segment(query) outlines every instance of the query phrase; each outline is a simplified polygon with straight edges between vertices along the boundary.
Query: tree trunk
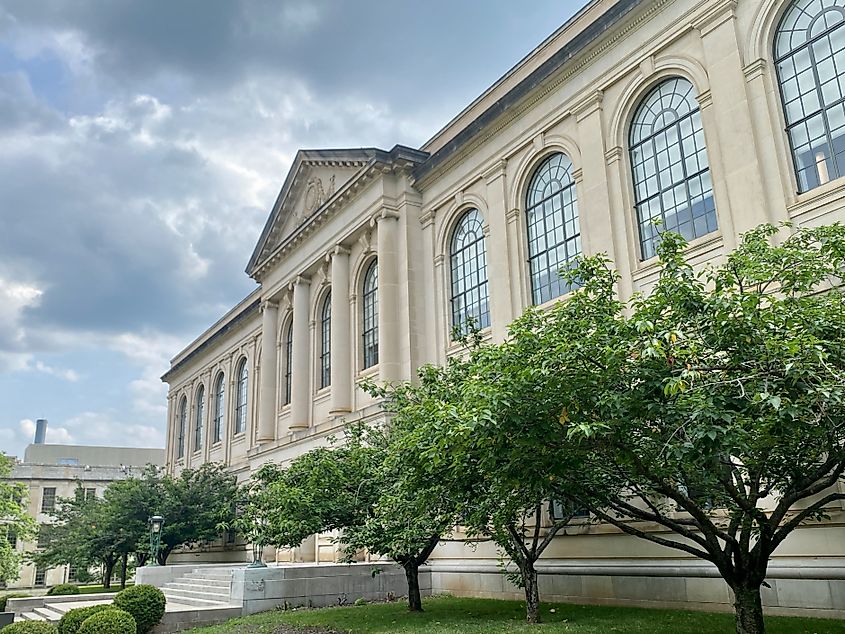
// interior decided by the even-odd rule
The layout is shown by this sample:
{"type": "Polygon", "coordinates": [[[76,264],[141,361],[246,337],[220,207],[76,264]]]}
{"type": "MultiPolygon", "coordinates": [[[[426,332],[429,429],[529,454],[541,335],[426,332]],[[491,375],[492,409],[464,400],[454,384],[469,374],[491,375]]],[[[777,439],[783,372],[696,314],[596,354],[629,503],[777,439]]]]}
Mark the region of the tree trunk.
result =
{"type": "Polygon", "coordinates": [[[760,590],[760,585],[749,587],[738,586],[733,588],[735,599],[734,607],[735,605],[736,634],[763,634],[765,630],[764,625],[763,613],[760,590]]]}
{"type": "Polygon", "coordinates": [[[523,563],[520,568],[526,600],[527,623],[541,623],[539,608],[539,593],[537,573],[533,562],[529,560],[523,563]]]}
{"type": "Polygon", "coordinates": [[[104,560],[103,585],[104,589],[110,589],[111,585],[111,580],[113,572],[115,562],[111,559],[104,560]]]}
{"type": "Polygon", "coordinates": [[[128,553],[123,553],[121,561],[121,574],[120,581],[121,589],[125,589],[126,585],[127,575],[128,557],[128,553]]]}
{"type": "Polygon", "coordinates": [[[419,612],[423,611],[419,584],[419,565],[413,559],[402,564],[404,568],[408,585],[408,597],[409,611],[414,612],[419,612]]]}
{"type": "Polygon", "coordinates": [[[165,567],[167,559],[172,552],[172,548],[161,547],[158,554],[158,564],[165,567]]]}

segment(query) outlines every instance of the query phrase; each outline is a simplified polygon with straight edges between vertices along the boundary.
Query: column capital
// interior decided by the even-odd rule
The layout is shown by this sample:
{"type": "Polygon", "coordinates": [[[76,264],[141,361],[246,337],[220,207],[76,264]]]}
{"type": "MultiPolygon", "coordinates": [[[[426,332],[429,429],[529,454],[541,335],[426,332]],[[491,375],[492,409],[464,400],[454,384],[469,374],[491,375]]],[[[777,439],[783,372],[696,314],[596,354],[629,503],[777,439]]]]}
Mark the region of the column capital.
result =
{"type": "Polygon", "coordinates": [[[269,309],[278,309],[279,303],[277,300],[269,299],[262,299],[260,305],[259,309],[262,314],[269,309]]]}
{"type": "Polygon", "coordinates": [[[737,0],[722,0],[712,7],[692,24],[703,38],[729,20],[734,18],[737,5],[737,0]]]}
{"type": "Polygon", "coordinates": [[[296,276],[288,285],[288,290],[292,292],[296,286],[300,286],[302,285],[309,286],[311,282],[311,277],[306,275],[302,274],[296,276]]]}
{"type": "Polygon", "coordinates": [[[330,257],[341,256],[347,256],[351,253],[350,249],[338,243],[330,252],[330,257]]]}
{"type": "Polygon", "coordinates": [[[400,218],[400,214],[396,211],[391,209],[386,208],[382,208],[379,212],[377,212],[371,221],[371,226],[374,226],[379,223],[386,220],[397,220],[400,218]]]}

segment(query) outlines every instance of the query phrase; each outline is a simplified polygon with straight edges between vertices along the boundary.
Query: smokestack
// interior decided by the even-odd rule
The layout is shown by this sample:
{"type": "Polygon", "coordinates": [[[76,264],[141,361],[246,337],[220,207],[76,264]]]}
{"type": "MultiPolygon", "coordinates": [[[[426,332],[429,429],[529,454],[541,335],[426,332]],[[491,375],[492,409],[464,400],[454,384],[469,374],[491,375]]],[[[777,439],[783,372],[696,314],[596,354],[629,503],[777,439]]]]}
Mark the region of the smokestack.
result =
{"type": "Polygon", "coordinates": [[[47,427],[48,421],[45,419],[38,419],[36,422],[36,428],[35,435],[34,444],[45,444],[47,427]]]}

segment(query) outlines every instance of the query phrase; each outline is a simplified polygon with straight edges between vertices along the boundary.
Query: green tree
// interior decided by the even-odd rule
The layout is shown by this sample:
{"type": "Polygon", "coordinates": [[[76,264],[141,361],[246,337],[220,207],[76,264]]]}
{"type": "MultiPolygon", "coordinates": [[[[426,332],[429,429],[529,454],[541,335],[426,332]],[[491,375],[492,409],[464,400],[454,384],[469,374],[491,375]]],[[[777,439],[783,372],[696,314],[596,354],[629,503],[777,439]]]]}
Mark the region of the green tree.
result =
{"type": "Polygon", "coordinates": [[[9,480],[13,465],[13,460],[0,451],[0,582],[8,582],[18,579],[22,556],[12,545],[12,539],[19,540],[29,539],[34,535],[35,527],[34,521],[27,513],[27,492],[24,485],[9,480]]]}
{"type": "MultiPolygon", "coordinates": [[[[524,354],[506,357],[513,368],[496,381],[496,369],[480,363],[464,389],[465,400],[452,418],[457,429],[469,428],[478,443],[499,443],[504,472],[526,459],[525,480],[549,480],[604,521],[627,533],[711,562],[734,592],[737,633],[760,634],[764,629],[760,592],[772,554],[789,534],[804,523],[821,520],[844,495],[838,488],[845,470],[845,315],[841,285],[845,258],[845,227],[835,226],[799,230],[777,243],[778,228],[765,225],[744,235],[741,245],[720,265],[697,273],[684,258],[684,240],[664,233],[660,248],[660,278],[652,292],[623,305],[614,294],[616,277],[604,257],[588,258],[567,275],[584,286],[570,298],[543,312],[531,310],[514,324],[508,346],[521,348],[524,354]],[[509,399],[547,402],[548,414],[522,422],[509,415],[509,399]],[[537,380],[524,382],[516,394],[501,383],[522,371],[537,380]],[[658,524],[663,531],[648,531],[642,522],[658,524]]],[[[431,444],[418,450],[433,455],[445,447],[431,444]]]]}
{"type": "MultiPolygon", "coordinates": [[[[418,382],[391,385],[376,394],[384,397],[393,417],[392,424],[404,429],[390,455],[401,465],[410,483],[405,487],[421,505],[435,505],[445,499],[470,538],[492,539],[519,571],[508,576],[525,591],[527,621],[540,622],[538,577],[535,564],[556,536],[569,525],[577,507],[569,503],[561,504],[562,516],[554,517],[543,512],[550,499],[570,500],[564,484],[536,467],[547,462],[567,460],[545,445],[531,446],[512,443],[513,436],[536,421],[555,416],[559,408],[553,397],[557,375],[543,371],[543,360],[530,336],[514,336],[502,345],[483,345],[479,334],[473,330],[464,339],[466,353],[453,356],[443,368],[427,366],[420,369],[418,382]]],[[[543,313],[533,313],[532,318],[541,317],[543,313]]]]}
{"type": "Polygon", "coordinates": [[[158,514],[166,518],[162,533],[159,563],[164,566],[168,557],[175,548],[183,546],[193,546],[218,539],[221,525],[234,522],[234,502],[239,494],[236,477],[219,464],[207,463],[195,469],[185,469],[176,478],[166,475],[160,477],[160,497],[149,503],[150,516],[158,514]]]}
{"type": "Polygon", "coordinates": [[[105,504],[102,499],[85,495],[85,488],[79,482],[72,498],[60,498],[51,514],[52,522],[39,526],[39,542],[44,547],[28,554],[29,559],[41,567],[54,567],[62,565],[72,565],[82,568],[88,568],[96,565],[103,567],[103,586],[109,588],[114,568],[120,557],[119,547],[120,536],[113,533],[105,520],[105,504]]]}
{"type": "Polygon", "coordinates": [[[409,589],[409,610],[422,611],[419,581],[419,567],[423,565],[454,520],[443,504],[427,506],[418,503],[414,491],[404,488],[402,475],[395,467],[400,463],[390,458],[390,430],[358,426],[348,429],[343,442],[313,450],[296,458],[271,486],[273,508],[270,513],[269,533],[274,546],[295,547],[310,535],[321,532],[340,531],[337,541],[344,548],[344,560],[354,561],[359,551],[365,548],[372,554],[391,558],[404,568],[409,589]]]}

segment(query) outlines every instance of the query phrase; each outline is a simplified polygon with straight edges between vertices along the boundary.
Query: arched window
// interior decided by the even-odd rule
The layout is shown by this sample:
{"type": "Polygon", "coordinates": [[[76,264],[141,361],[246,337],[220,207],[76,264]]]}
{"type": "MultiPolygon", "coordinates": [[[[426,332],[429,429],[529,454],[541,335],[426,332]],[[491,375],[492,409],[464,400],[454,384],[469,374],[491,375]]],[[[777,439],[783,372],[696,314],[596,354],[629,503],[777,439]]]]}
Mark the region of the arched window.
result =
{"type": "Polygon", "coordinates": [[[181,459],[184,455],[185,451],[185,438],[187,419],[187,398],[183,396],[180,403],[178,418],[177,454],[177,457],[181,459]]]}
{"type": "Polygon", "coordinates": [[[218,374],[214,389],[214,414],[213,437],[215,443],[220,442],[222,438],[225,410],[225,380],[222,372],[218,374]]]}
{"type": "Polygon", "coordinates": [[[237,379],[236,399],[235,426],[234,433],[237,434],[244,432],[246,427],[247,408],[248,396],[248,377],[247,358],[242,358],[238,366],[236,375],[237,379]]]}
{"type": "Polygon", "coordinates": [[[482,217],[477,209],[471,209],[461,216],[454,229],[450,243],[451,298],[452,328],[464,334],[471,319],[478,328],[487,328],[490,324],[486,254],[482,217]]]}
{"type": "Polygon", "coordinates": [[[675,77],[663,81],[648,94],[640,105],[632,121],[629,140],[637,218],[642,260],[655,256],[660,232],[666,230],[678,233],[688,240],[702,236],[718,229],[709,166],[697,97],[694,87],[688,80],[675,77]]]}
{"type": "Polygon", "coordinates": [[[784,109],[787,133],[791,147],[799,192],[807,191],[845,174],[845,2],[841,0],[794,0],[784,16],[776,33],[774,56],[784,109]]]}
{"type": "Polygon", "coordinates": [[[194,451],[199,451],[202,447],[202,436],[204,413],[204,385],[199,385],[195,398],[196,400],[195,425],[194,430],[194,451]]]}
{"type": "Polygon", "coordinates": [[[526,201],[526,216],[528,237],[529,265],[533,304],[538,305],[560,296],[571,290],[560,275],[560,270],[581,252],[579,219],[572,161],[563,153],[556,153],[545,159],[535,171],[529,184],[526,201]]]}
{"type": "Polygon", "coordinates": [[[330,386],[331,382],[331,293],[329,292],[323,301],[320,318],[320,338],[321,342],[320,357],[320,388],[324,388],[330,386]]]}
{"type": "Polygon", "coordinates": [[[379,359],[378,338],[378,262],[374,259],[367,269],[363,279],[362,308],[363,369],[371,367],[377,364],[379,359]]]}
{"type": "Polygon", "coordinates": [[[293,329],[293,322],[292,318],[288,320],[288,325],[285,331],[286,333],[284,353],[285,357],[284,388],[284,404],[290,404],[291,400],[292,374],[293,329]]]}

